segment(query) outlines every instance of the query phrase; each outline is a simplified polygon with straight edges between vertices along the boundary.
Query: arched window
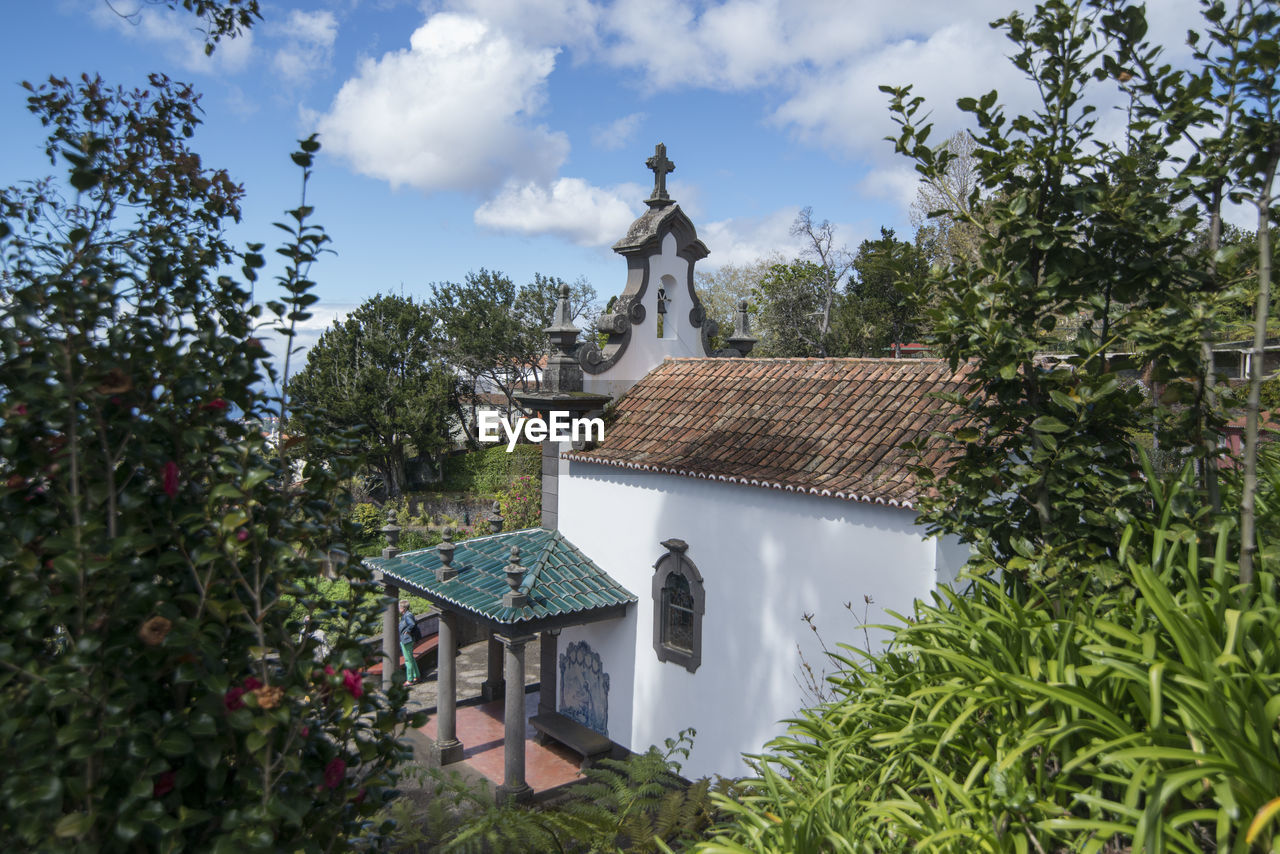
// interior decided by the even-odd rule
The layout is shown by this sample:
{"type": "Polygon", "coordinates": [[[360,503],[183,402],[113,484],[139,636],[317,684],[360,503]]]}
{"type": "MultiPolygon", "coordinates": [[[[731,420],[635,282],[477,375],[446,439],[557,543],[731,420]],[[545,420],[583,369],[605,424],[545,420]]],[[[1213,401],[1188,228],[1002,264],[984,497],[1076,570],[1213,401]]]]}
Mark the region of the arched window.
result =
{"type": "Polygon", "coordinates": [[[702,577],[694,564],[686,556],[687,545],[683,540],[671,539],[662,543],[669,551],[656,562],[653,581],[654,615],[654,647],[659,661],[669,661],[683,666],[691,672],[696,671],[701,662],[702,617],[704,612],[705,596],[702,577]]]}

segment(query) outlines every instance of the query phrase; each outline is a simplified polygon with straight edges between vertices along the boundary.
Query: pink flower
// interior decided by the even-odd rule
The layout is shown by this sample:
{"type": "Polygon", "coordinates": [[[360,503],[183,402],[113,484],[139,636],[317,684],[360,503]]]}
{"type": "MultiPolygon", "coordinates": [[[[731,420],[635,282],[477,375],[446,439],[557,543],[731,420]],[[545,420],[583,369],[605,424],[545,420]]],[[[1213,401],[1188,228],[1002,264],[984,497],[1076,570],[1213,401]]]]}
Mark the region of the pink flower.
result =
{"type": "Polygon", "coordinates": [[[236,537],[239,542],[244,542],[249,539],[249,532],[245,529],[242,528],[237,531],[236,537]]]}
{"type": "Polygon", "coordinates": [[[324,668],[324,672],[326,676],[331,676],[335,674],[334,668],[330,665],[326,664],[324,668]]]}
{"type": "Polygon", "coordinates": [[[344,668],[343,675],[343,682],[344,686],[354,698],[358,698],[362,696],[363,690],[363,684],[360,674],[344,668]]]}
{"type": "Polygon", "coordinates": [[[324,772],[325,786],[330,789],[335,789],[344,780],[346,768],[345,762],[340,758],[335,758],[326,765],[324,772]]]}
{"type": "Polygon", "coordinates": [[[228,404],[223,398],[216,398],[202,405],[201,408],[208,411],[221,411],[228,408],[228,404]]]}
{"type": "Polygon", "coordinates": [[[175,788],[176,780],[174,771],[166,771],[157,776],[153,786],[153,797],[157,798],[162,797],[170,792],[175,788]]]}
{"type": "Polygon", "coordinates": [[[301,728],[300,733],[303,738],[308,738],[310,730],[309,725],[303,725],[301,728]]]}
{"type": "Polygon", "coordinates": [[[15,406],[13,411],[16,415],[20,416],[24,416],[28,414],[28,408],[24,403],[20,403],[15,406]]]}
{"type": "Polygon", "coordinates": [[[173,461],[167,461],[163,468],[163,483],[162,487],[165,494],[171,499],[175,499],[179,488],[179,466],[173,461]]]}
{"type": "Polygon", "coordinates": [[[246,692],[246,688],[237,686],[229,689],[224,696],[224,705],[227,711],[235,711],[243,707],[242,697],[246,692]]]}
{"type": "Polygon", "coordinates": [[[244,680],[244,689],[247,691],[253,691],[262,687],[262,683],[254,677],[250,676],[244,680]]]}

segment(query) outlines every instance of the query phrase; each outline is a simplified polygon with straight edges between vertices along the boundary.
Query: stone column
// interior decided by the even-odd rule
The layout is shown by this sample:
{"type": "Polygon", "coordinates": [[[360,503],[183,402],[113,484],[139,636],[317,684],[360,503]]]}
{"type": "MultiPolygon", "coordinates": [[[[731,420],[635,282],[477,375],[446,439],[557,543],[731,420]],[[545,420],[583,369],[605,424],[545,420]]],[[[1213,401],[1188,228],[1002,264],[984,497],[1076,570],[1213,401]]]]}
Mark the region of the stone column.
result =
{"type": "Polygon", "coordinates": [[[504,695],[505,685],[503,677],[503,648],[501,642],[491,633],[488,639],[487,650],[487,670],[486,679],[482,684],[482,698],[486,701],[492,701],[504,695]]]}
{"type": "Polygon", "coordinates": [[[552,629],[541,632],[540,657],[540,685],[538,713],[553,713],[557,711],[558,657],[558,643],[559,629],[552,629]]]}
{"type": "Polygon", "coordinates": [[[541,527],[550,530],[558,530],[558,484],[559,456],[562,449],[560,443],[547,441],[542,444],[542,457],[541,461],[542,485],[541,527]]]}
{"type": "Polygon", "coordinates": [[[463,746],[456,736],[456,659],[457,615],[453,611],[442,610],[439,617],[438,632],[439,636],[438,651],[437,686],[437,730],[436,749],[440,766],[459,761],[463,758],[463,746]]]}
{"type": "Polygon", "coordinates": [[[399,620],[398,608],[399,598],[399,588],[384,583],[384,589],[389,601],[384,612],[382,649],[383,663],[381,684],[384,692],[390,689],[394,683],[394,675],[398,667],[400,653],[398,624],[399,620]]]}
{"type": "Polygon", "coordinates": [[[505,681],[510,688],[504,695],[504,782],[496,789],[499,802],[528,800],[533,793],[525,778],[525,747],[526,723],[524,683],[525,645],[532,638],[531,634],[510,637],[499,636],[500,641],[505,647],[505,681]]]}

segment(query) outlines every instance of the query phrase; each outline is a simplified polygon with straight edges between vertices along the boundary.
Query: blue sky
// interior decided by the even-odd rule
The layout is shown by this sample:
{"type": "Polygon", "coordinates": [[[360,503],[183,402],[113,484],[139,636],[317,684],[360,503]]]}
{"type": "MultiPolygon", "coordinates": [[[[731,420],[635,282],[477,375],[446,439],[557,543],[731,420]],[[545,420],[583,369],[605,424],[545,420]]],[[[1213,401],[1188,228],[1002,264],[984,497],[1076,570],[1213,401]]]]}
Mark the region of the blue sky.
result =
{"type": "MultiPolygon", "coordinates": [[[[954,99],[995,88],[1014,109],[1030,106],[1028,89],[1005,59],[1008,42],[987,23],[1014,8],[1010,0],[906,0],[896,3],[843,0],[732,0],[698,3],[656,0],[263,1],[264,22],[206,59],[192,18],[133,0],[113,0],[114,10],[140,13],[125,21],[103,0],[51,0],[8,8],[0,58],[0,185],[49,173],[39,126],[26,112],[20,81],[97,72],[113,84],[142,85],[153,70],[193,83],[204,95],[206,122],[194,142],[207,164],[228,169],[248,190],[244,224],[232,234],[238,241],[275,240],[270,223],[297,200],[296,170],[287,161],[297,139],[318,130],[324,147],[309,196],[338,253],[315,270],[321,286],[312,334],[371,294],[393,290],[422,295],[433,281],[457,280],[480,266],[503,271],[522,283],[538,272],[571,280],[585,275],[605,299],[623,288],[625,263],[607,248],[641,211],[653,181],[643,162],[662,141],[676,166],[668,188],[693,219],[712,254],[699,269],[797,249],[788,228],[801,206],[838,225],[838,240],[852,248],[885,224],[908,236],[915,175],[882,138],[893,130],[878,84],[913,83],[934,108],[937,139],[963,126],[954,99]]],[[[1186,28],[1195,25],[1195,0],[1154,0],[1149,9],[1153,36],[1181,59],[1186,28]]],[[[1104,122],[1118,127],[1119,112],[1104,110],[1104,122]]]]}

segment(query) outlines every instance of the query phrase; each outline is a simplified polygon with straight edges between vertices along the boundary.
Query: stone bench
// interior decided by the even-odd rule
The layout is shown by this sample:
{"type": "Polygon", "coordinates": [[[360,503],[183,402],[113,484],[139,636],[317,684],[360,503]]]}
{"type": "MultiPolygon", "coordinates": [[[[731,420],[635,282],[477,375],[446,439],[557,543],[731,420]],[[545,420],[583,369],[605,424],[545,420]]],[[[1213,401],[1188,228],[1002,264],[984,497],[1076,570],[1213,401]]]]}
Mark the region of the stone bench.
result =
{"type": "Polygon", "coordinates": [[[529,718],[529,723],[539,734],[539,740],[550,738],[566,746],[584,757],[580,767],[584,769],[590,766],[593,761],[607,756],[612,752],[613,744],[609,738],[559,713],[540,713],[529,718]]]}

